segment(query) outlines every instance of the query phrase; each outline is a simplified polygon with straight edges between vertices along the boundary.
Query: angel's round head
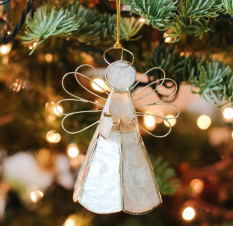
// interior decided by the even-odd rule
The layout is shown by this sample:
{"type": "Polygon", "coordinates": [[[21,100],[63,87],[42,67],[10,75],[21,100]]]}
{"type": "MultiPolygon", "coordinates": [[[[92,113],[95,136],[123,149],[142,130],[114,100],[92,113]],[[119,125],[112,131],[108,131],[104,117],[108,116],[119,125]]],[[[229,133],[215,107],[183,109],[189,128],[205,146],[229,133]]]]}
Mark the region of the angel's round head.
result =
{"type": "Polygon", "coordinates": [[[131,87],[134,83],[136,79],[136,71],[134,67],[130,65],[130,63],[126,61],[120,60],[118,61],[116,61],[109,65],[106,71],[106,76],[105,74],[106,81],[111,88],[115,88],[113,89],[120,92],[124,92],[131,87]]]}

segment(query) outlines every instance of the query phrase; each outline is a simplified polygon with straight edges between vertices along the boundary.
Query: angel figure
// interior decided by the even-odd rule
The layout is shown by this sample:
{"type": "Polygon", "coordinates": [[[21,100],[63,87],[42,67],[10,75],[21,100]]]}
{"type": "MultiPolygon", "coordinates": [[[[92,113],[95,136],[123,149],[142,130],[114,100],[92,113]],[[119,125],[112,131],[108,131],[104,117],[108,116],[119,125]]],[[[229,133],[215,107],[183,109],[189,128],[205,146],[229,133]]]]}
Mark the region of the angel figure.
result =
{"type": "MultiPolygon", "coordinates": [[[[162,86],[165,80],[174,81],[165,77],[165,72],[160,68],[153,68],[146,72],[136,83],[136,71],[130,62],[121,60],[110,63],[106,71],[104,82],[111,89],[110,93],[90,78],[80,73],[79,69],[84,66],[95,68],[89,65],[83,65],[77,68],[75,72],[68,73],[63,77],[62,84],[65,91],[76,99],[67,99],[59,101],[57,105],[62,102],[67,100],[74,101],[89,102],[103,107],[103,110],[96,110],[102,112],[100,120],[82,130],[75,132],[70,132],[65,129],[63,123],[66,118],[72,115],[80,113],[93,112],[94,110],[74,112],[65,115],[62,121],[62,126],[65,131],[72,134],[79,133],[92,126],[98,124],[97,128],[90,143],[86,156],[81,168],[75,185],[73,198],[74,202],[78,202],[90,211],[100,214],[105,214],[123,211],[130,214],[144,214],[152,210],[160,204],[162,200],[151,163],[140,133],[140,128],[137,116],[143,116],[150,115],[165,120],[170,126],[169,132],[163,136],[157,136],[152,134],[144,128],[140,127],[150,134],[156,137],[165,137],[171,130],[171,126],[168,120],[173,118],[164,118],[154,115],[135,111],[138,107],[167,104],[162,102],[173,96],[177,89],[168,97],[162,100],[152,103],[134,107],[134,103],[155,91],[162,86]],[[98,97],[107,100],[104,106],[97,103],[76,96],[67,91],[64,85],[64,78],[70,74],[74,74],[76,80],[83,88],[98,97]],[[163,71],[164,78],[157,80],[142,88],[134,94],[130,93],[146,74],[153,70],[159,70],[163,71]],[[83,86],[78,78],[78,75],[86,78],[94,83],[108,95],[106,99],[94,93],[83,86]],[[147,87],[157,82],[157,87],[142,97],[135,100],[135,96],[147,87]]],[[[177,114],[174,118],[177,118],[179,114],[179,109],[177,114]]]]}

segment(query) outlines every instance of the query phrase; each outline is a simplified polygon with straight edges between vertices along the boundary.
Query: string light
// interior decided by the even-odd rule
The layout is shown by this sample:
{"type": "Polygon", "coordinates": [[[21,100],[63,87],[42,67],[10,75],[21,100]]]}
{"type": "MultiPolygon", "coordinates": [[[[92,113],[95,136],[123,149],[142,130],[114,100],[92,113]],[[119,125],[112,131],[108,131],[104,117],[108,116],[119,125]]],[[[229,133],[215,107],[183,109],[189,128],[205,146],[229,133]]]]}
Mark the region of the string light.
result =
{"type": "Polygon", "coordinates": [[[9,60],[9,57],[8,56],[4,56],[2,59],[2,63],[5,64],[7,64],[9,60]]]}
{"type": "Polygon", "coordinates": [[[171,118],[173,119],[168,119],[169,123],[168,122],[164,120],[164,122],[165,126],[170,127],[171,124],[172,128],[176,123],[176,119],[173,117],[176,117],[172,115],[168,115],[164,117],[167,118],[171,118]],[[170,122],[170,126],[169,124],[170,122]]]}
{"type": "Polygon", "coordinates": [[[192,207],[188,207],[184,209],[182,215],[183,219],[187,220],[188,221],[192,220],[195,216],[195,214],[196,214],[194,209],[192,207]]]}
{"type": "Polygon", "coordinates": [[[74,158],[78,156],[79,151],[77,145],[73,143],[71,144],[69,144],[67,148],[67,153],[70,158],[74,158]]]}
{"type": "Polygon", "coordinates": [[[102,79],[96,78],[98,79],[94,79],[94,82],[92,82],[92,86],[94,90],[101,92],[104,92],[100,87],[104,88],[104,84],[105,86],[104,81],[100,80],[102,79]],[[99,85],[94,84],[96,83],[99,85]]]}
{"type": "Polygon", "coordinates": [[[47,53],[45,56],[45,61],[49,63],[53,60],[53,55],[51,53],[47,53]]]}
{"type": "Polygon", "coordinates": [[[74,220],[72,219],[67,219],[64,224],[64,226],[74,226],[75,224],[74,220]]]}
{"type": "MultiPolygon", "coordinates": [[[[154,130],[156,126],[156,121],[154,117],[149,115],[147,116],[148,115],[144,116],[144,123],[146,126],[148,130],[154,130]]],[[[151,112],[145,112],[148,114],[154,114],[151,112]]]]}
{"type": "Polygon", "coordinates": [[[193,179],[192,181],[191,179],[190,186],[193,190],[194,192],[195,193],[200,194],[202,191],[204,187],[204,184],[202,180],[198,179],[193,179]]]}
{"type": "Polygon", "coordinates": [[[61,106],[57,106],[57,108],[55,105],[54,112],[56,115],[61,115],[59,114],[63,113],[63,108],[61,106]]]}
{"type": "Polygon", "coordinates": [[[146,117],[145,117],[144,121],[146,126],[149,127],[153,127],[155,124],[155,120],[153,116],[148,116],[146,117]]]}
{"type": "Polygon", "coordinates": [[[59,133],[55,133],[55,131],[53,130],[51,131],[49,131],[46,135],[46,139],[51,143],[58,143],[61,139],[61,137],[59,133]]]}
{"type": "Polygon", "coordinates": [[[233,118],[233,109],[231,108],[227,108],[223,111],[223,115],[225,119],[229,119],[228,120],[233,118]]]}
{"type": "Polygon", "coordinates": [[[211,120],[209,116],[205,115],[203,115],[199,117],[197,121],[197,124],[199,128],[203,130],[208,129],[211,124],[211,120]]]}
{"type": "Polygon", "coordinates": [[[36,203],[40,201],[43,197],[44,196],[42,192],[37,190],[38,191],[35,191],[31,192],[31,200],[36,203]]]}
{"type": "Polygon", "coordinates": [[[140,17],[139,22],[144,23],[145,23],[145,19],[143,18],[141,18],[140,17]]]}
{"type": "Polygon", "coordinates": [[[165,38],[164,42],[167,43],[171,43],[172,39],[171,37],[166,37],[168,38],[165,38]]]}
{"type": "Polygon", "coordinates": [[[8,45],[2,45],[0,48],[1,55],[2,53],[3,55],[9,53],[11,49],[11,44],[6,44],[8,45]]]}

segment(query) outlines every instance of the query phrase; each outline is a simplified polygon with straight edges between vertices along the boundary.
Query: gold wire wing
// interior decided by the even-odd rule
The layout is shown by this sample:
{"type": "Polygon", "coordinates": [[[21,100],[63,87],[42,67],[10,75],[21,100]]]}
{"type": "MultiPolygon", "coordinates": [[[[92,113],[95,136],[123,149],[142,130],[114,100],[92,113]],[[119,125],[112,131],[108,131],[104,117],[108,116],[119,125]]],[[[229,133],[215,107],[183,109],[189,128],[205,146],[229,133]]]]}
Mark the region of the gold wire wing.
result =
{"type": "Polygon", "coordinates": [[[65,116],[62,121],[61,123],[62,127],[67,133],[72,134],[76,134],[82,132],[91,127],[99,123],[99,120],[92,124],[86,127],[85,128],[75,132],[68,131],[64,126],[64,122],[66,118],[73,115],[82,113],[101,112],[103,111],[101,110],[95,110],[83,111],[79,111],[68,113],[64,113],[59,111],[58,105],[63,102],[66,101],[73,101],[80,102],[91,103],[97,105],[101,107],[105,107],[104,106],[98,103],[79,97],[71,93],[66,89],[64,85],[64,81],[67,76],[72,74],[73,75],[80,86],[90,93],[106,101],[106,98],[104,98],[93,92],[87,88],[83,85],[81,83],[77,76],[78,75],[79,75],[87,79],[96,85],[108,95],[110,94],[106,90],[93,80],[88,77],[85,75],[78,72],[79,69],[85,66],[91,67],[92,69],[96,70],[100,78],[104,83],[105,84],[107,85],[100,73],[99,73],[97,69],[96,69],[92,66],[87,64],[85,64],[80,66],[74,71],[76,72],[70,72],[65,74],[62,79],[62,86],[65,92],[75,98],[76,99],[65,99],[61,100],[57,103],[56,108],[57,110],[60,114],[65,116]]]}
{"type": "Polygon", "coordinates": [[[164,70],[158,67],[154,67],[146,72],[141,77],[136,83],[134,86],[132,86],[130,90],[131,90],[136,87],[143,77],[153,70],[159,69],[160,70],[163,72],[163,78],[161,79],[159,79],[150,83],[138,91],[131,95],[133,103],[142,99],[148,96],[159,89],[164,83],[166,81],[170,81],[174,83],[175,85],[175,89],[173,93],[164,99],[157,101],[152,103],[135,106],[135,109],[140,107],[158,105],[156,106],[164,105],[168,105],[172,106],[176,108],[178,113],[177,114],[176,116],[170,118],[166,117],[162,117],[157,115],[141,112],[138,112],[136,111],[137,116],[151,116],[159,118],[168,123],[169,127],[169,131],[165,134],[160,136],[153,134],[141,126],[138,126],[147,133],[154,137],[158,138],[162,138],[167,136],[171,131],[171,127],[172,127],[169,121],[171,119],[175,119],[180,116],[180,111],[178,107],[176,105],[169,103],[160,103],[167,100],[173,96],[174,96],[177,91],[177,83],[172,79],[164,77],[166,76],[166,75],[164,70]],[[140,98],[134,99],[135,96],[143,90],[148,87],[155,83],[159,83],[159,85],[154,89],[140,98]]]}

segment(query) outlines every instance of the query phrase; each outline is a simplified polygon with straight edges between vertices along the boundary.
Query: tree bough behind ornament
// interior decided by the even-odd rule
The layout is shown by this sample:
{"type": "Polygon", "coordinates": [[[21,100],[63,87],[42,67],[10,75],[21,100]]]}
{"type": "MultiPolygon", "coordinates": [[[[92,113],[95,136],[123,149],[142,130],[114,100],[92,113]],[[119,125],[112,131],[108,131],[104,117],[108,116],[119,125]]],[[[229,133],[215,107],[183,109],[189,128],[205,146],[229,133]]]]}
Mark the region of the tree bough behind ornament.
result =
{"type": "MultiPolygon", "coordinates": [[[[135,106],[135,102],[144,98],[157,90],[167,80],[176,83],[171,79],[165,78],[165,72],[160,68],[155,67],[147,71],[136,83],[136,71],[133,65],[133,60],[130,62],[123,60],[123,51],[126,51],[133,56],[131,52],[121,47],[120,43],[118,39],[114,47],[107,50],[104,54],[104,59],[109,65],[105,74],[105,80],[100,76],[104,83],[109,87],[110,93],[90,78],[84,75],[79,72],[80,68],[87,66],[96,69],[90,65],[83,65],[77,68],[75,72],[68,73],[63,77],[62,84],[65,91],[76,99],[66,99],[59,101],[57,105],[64,101],[69,101],[88,102],[103,107],[103,110],[78,111],[67,114],[61,113],[65,116],[62,121],[62,126],[65,131],[69,133],[74,134],[81,132],[98,123],[98,125],[87,151],[85,159],[79,173],[75,186],[73,200],[81,204],[90,211],[101,214],[113,213],[121,211],[131,214],[143,214],[149,212],[159,205],[162,201],[160,193],[149,157],[140,133],[140,128],[151,135],[157,137],[164,137],[170,133],[171,129],[171,125],[168,119],[173,119],[179,116],[179,110],[175,105],[168,103],[161,103],[174,95],[177,90],[177,85],[174,92],[168,97],[153,103],[135,106]],[[100,120],[85,128],[76,132],[71,132],[66,130],[63,124],[65,119],[70,116],[75,114],[102,111],[100,120]],[[168,133],[162,136],[156,136],[138,125],[138,116],[147,116],[149,115],[160,118],[166,121],[170,127],[168,133]],[[76,96],[67,91],[64,85],[64,80],[69,74],[74,74],[76,81],[86,90],[99,98],[106,100],[105,106],[76,96]],[[165,118],[154,115],[136,111],[137,107],[149,106],[153,105],[171,105],[177,108],[178,114],[173,118],[165,118]],[[154,70],[161,70],[163,73],[163,78],[153,82],[134,93],[131,93],[144,76],[154,70]],[[79,76],[83,77],[91,81],[107,94],[108,98],[106,99],[94,93],[80,83],[79,76]],[[121,59],[110,64],[105,58],[105,53],[111,49],[122,49],[122,55],[121,59]],[[136,98],[136,95],[149,86],[156,83],[156,88],[140,98],[136,98]]],[[[118,19],[118,27],[119,25],[119,1],[117,1],[118,19]]]]}

